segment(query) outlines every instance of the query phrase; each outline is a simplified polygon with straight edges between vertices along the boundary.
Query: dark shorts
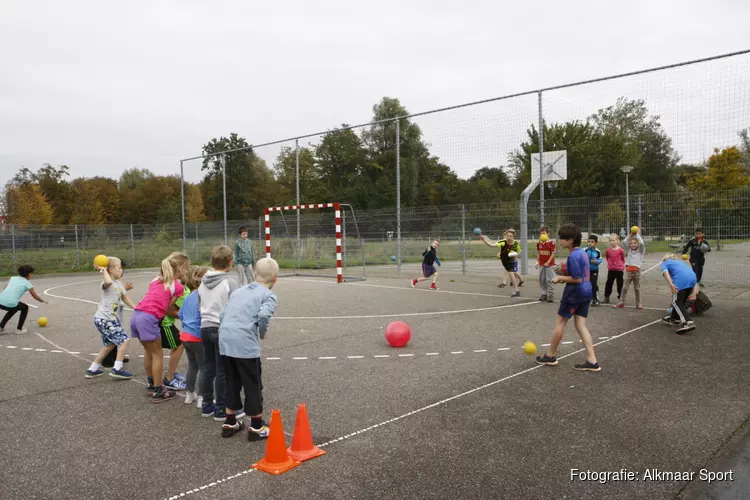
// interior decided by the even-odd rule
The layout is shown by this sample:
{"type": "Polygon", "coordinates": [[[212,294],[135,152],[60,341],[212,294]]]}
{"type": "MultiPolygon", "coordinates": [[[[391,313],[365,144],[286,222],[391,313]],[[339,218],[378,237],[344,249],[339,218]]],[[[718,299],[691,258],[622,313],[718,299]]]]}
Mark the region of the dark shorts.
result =
{"type": "Polygon", "coordinates": [[[427,278],[431,276],[436,273],[436,268],[432,265],[428,265],[423,263],[422,266],[423,277],[427,278]]]}
{"type": "Polygon", "coordinates": [[[143,342],[147,342],[159,340],[161,336],[160,323],[160,319],[149,313],[136,310],[131,317],[130,323],[131,329],[131,336],[138,339],[143,342]]]}
{"type": "Polygon", "coordinates": [[[569,319],[574,316],[580,316],[585,318],[588,316],[590,305],[590,301],[575,303],[568,302],[563,300],[560,304],[558,312],[558,315],[564,318],[569,319]]]}
{"type": "Polygon", "coordinates": [[[511,272],[518,272],[518,260],[514,260],[506,262],[504,261],[502,264],[506,271],[511,272]]]}
{"type": "Polygon", "coordinates": [[[161,325],[161,339],[162,347],[166,349],[175,349],[182,344],[180,337],[180,333],[178,329],[173,325],[167,325],[169,326],[161,325]]]}

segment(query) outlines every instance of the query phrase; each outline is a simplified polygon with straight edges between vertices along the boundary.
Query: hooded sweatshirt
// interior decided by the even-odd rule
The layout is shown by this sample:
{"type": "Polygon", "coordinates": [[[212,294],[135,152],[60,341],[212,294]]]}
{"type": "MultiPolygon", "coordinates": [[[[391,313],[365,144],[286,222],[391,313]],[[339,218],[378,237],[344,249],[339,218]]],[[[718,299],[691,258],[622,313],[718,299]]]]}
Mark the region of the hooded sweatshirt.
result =
{"type": "Polygon", "coordinates": [[[200,306],[200,313],[201,319],[200,324],[200,328],[219,327],[220,321],[220,315],[231,294],[237,287],[236,283],[227,272],[214,270],[206,272],[198,289],[200,306]]]}

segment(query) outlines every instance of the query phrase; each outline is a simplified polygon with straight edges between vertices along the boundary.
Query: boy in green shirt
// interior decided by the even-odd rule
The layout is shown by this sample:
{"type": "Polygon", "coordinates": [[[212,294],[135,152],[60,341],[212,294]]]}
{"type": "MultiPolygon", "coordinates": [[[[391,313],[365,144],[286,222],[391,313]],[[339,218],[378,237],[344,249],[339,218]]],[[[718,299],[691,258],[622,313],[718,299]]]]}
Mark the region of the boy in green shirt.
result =
{"type": "Polygon", "coordinates": [[[248,230],[245,226],[239,228],[239,237],[234,246],[234,260],[238,276],[237,285],[242,286],[251,283],[255,280],[254,275],[254,257],[252,241],[248,237],[248,230]]]}
{"type": "MultiPolygon", "coordinates": [[[[175,321],[181,307],[186,297],[192,292],[187,286],[184,286],[184,291],[182,296],[177,299],[174,308],[168,311],[166,316],[162,319],[161,326],[161,333],[162,347],[166,349],[170,349],[170,356],[168,370],[163,381],[164,386],[177,391],[185,390],[187,386],[184,374],[177,373],[176,370],[184,350],[180,336],[179,330],[175,325],[175,321]]],[[[152,383],[150,379],[148,383],[152,383]]]]}

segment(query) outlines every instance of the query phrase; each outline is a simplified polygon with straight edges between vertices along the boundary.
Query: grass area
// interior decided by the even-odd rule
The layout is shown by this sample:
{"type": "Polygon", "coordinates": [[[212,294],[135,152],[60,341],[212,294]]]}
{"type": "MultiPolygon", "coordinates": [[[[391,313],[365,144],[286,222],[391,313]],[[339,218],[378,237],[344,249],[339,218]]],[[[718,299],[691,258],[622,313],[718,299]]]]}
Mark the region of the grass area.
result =
{"type": "MultiPolygon", "coordinates": [[[[32,264],[37,274],[65,273],[91,271],[93,259],[98,254],[114,255],[124,260],[130,268],[158,267],[162,259],[174,250],[182,250],[182,239],[169,242],[137,241],[132,245],[127,241],[113,241],[100,246],[78,249],[73,247],[19,250],[15,252],[4,250],[0,255],[0,276],[15,275],[17,267],[23,264],[32,264]]],[[[297,260],[294,250],[294,240],[280,239],[272,241],[272,255],[283,269],[319,269],[336,268],[334,238],[310,237],[302,239],[301,252],[301,265],[297,266],[297,260]]],[[[366,265],[384,265],[393,264],[391,257],[396,255],[396,241],[365,241],[363,245],[355,238],[346,238],[344,250],[347,267],[361,266],[364,258],[366,265]]],[[[443,238],[438,253],[442,262],[461,260],[465,252],[466,259],[484,259],[496,257],[497,249],[475,239],[462,242],[443,238]]],[[[208,240],[188,240],[185,250],[195,263],[209,263],[211,249],[222,241],[208,240]]],[[[420,239],[404,239],[402,247],[401,262],[406,263],[421,263],[422,253],[430,242],[420,239]]],[[[670,244],[679,244],[679,238],[646,243],[648,253],[676,252],[670,244]]],[[[256,259],[266,255],[263,241],[253,241],[256,259]]],[[[536,258],[536,241],[529,241],[529,258],[536,258]]],[[[721,240],[722,245],[745,242],[750,240],[721,240]]],[[[607,246],[607,242],[602,242],[597,246],[603,251],[607,246]]],[[[558,250],[558,255],[564,255],[564,250],[558,250]]],[[[715,246],[716,241],[712,239],[711,244],[715,246]]]]}

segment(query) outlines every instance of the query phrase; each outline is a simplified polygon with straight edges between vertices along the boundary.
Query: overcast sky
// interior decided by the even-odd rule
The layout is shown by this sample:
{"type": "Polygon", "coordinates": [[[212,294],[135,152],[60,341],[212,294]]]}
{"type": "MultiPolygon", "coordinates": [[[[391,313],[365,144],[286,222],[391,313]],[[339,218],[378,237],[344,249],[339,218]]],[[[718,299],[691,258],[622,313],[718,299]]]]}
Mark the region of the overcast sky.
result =
{"type": "MultiPolygon", "coordinates": [[[[0,181],[3,185],[21,165],[36,170],[43,163],[68,164],[73,176],[118,175],[134,165],[162,174],[179,173],[179,158],[200,154],[201,146],[211,138],[236,132],[255,144],[370,120],[372,105],[384,96],[398,97],[411,113],[512,93],[750,48],[750,3],[745,0],[706,0],[606,2],[600,1],[475,2],[421,1],[276,1],[272,2],[169,0],[132,2],[0,0],[0,181]]],[[[750,126],[750,56],[661,75],[544,94],[547,120],[586,116],[621,95],[648,98],[661,114],[682,155],[695,160],[719,142],[730,142],[735,129],[750,126]]],[[[484,162],[500,163],[536,116],[536,95],[453,113],[434,115],[419,121],[432,148],[465,178],[484,162]]],[[[201,178],[197,162],[188,167],[188,180],[201,178]]],[[[271,165],[276,150],[261,151],[271,165]]]]}

